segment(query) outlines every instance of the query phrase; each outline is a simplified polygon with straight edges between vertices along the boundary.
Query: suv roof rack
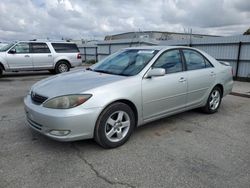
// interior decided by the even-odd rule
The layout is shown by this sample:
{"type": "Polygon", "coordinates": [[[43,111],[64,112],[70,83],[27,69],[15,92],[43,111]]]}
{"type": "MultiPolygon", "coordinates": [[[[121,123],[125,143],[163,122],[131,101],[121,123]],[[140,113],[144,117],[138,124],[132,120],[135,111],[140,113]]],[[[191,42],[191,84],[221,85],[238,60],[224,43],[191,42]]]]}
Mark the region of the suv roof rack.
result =
{"type": "Polygon", "coordinates": [[[72,42],[69,40],[62,40],[48,39],[32,39],[28,41],[35,41],[42,42],[40,41],[45,42],[72,42]]]}

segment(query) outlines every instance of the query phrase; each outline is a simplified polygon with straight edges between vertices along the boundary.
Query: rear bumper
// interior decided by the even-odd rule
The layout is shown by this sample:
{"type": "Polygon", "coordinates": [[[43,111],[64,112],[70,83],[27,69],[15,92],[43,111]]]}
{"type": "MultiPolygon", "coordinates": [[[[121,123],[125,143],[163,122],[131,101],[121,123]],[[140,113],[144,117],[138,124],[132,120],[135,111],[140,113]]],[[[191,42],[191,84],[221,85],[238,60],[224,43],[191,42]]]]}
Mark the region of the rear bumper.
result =
{"type": "Polygon", "coordinates": [[[93,138],[94,129],[97,118],[102,109],[100,108],[84,109],[80,106],[73,109],[64,110],[52,109],[45,108],[40,105],[33,104],[33,103],[29,94],[24,100],[26,116],[28,122],[30,127],[34,130],[44,135],[56,140],[61,141],[70,141],[86,139],[93,138]],[[64,135],[57,135],[53,134],[53,131],[59,131],[63,132],[64,131],[68,133],[64,135]]]}
{"type": "Polygon", "coordinates": [[[79,60],[73,61],[70,62],[72,68],[73,67],[74,67],[82,65],[82,59],[77,59],[79,60]]]}
{"type": "Polygon", "coordinates": [[[232,81],[228,81],[225,85],[224,83],[224,88],[223,97],[226,96],[226,95],[231,93],[233,88],[233,80],[230,80],[232,81]]]}

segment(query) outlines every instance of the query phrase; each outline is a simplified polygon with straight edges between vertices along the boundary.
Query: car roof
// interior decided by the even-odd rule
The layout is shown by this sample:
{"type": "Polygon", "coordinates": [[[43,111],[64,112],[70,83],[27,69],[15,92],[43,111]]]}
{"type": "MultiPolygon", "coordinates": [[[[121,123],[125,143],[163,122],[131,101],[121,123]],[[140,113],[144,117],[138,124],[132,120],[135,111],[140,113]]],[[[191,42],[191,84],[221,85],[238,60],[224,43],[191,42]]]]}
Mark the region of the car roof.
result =
{"type": "Polygon", "coordinates": [[[166,50],[171,49],[180,48],[195,49],[190,47],[184,46],[137,46],[139,47],[134,47],[124,48],[127,49],[135,49],[144,50],[142,49],[147,50],[166,50]]]}

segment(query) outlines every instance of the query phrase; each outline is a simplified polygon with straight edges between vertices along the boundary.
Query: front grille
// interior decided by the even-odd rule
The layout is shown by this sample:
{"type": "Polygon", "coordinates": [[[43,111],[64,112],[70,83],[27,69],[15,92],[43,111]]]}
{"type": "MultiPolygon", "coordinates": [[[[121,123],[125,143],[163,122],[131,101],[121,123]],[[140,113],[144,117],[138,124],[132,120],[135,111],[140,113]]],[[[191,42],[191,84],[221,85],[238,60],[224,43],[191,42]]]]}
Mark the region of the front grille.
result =
{"type": "Polygon", "coordinates": [[[33,92],[31,92],[31,97],[32,101],[38,104],[42,104],[44,101],[48,99],[47,97],[39,95],[33,92]]]}

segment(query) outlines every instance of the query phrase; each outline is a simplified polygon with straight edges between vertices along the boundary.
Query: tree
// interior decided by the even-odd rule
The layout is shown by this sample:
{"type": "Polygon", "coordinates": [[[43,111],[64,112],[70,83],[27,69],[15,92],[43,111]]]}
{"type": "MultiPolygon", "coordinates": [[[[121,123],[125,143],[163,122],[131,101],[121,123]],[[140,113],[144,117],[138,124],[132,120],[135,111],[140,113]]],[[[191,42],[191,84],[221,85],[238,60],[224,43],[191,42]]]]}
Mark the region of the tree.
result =
{"type": "Polygon", "coordinates": [[[250,28],[246,30],[243,34],[244,35],[250,35],[250,28]]]}

